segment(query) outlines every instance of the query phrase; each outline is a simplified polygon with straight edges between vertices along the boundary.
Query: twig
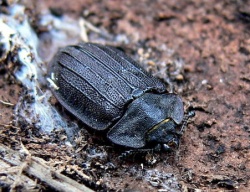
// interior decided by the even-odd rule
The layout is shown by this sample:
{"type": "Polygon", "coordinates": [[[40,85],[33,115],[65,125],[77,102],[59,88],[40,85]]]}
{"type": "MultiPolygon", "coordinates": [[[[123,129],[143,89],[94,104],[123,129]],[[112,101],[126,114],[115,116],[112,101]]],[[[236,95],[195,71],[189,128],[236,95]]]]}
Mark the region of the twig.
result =
{"type": "MultiPolygon", "coordinates": [[[[20,168],[19,173],[25,172],[29,175],[31,175],[36,178],[50,186],[52,188],[58,191],[65,192],[83,192],[81,191],[88,192],[93,192],[93,191],[84,185],[77,182],[69,178],[54,170],[50,167],[46,165],[46,163],[43,159],[31,156],[27,150],[23,146],[22,151],[23,151],[26,158],[24,159],[22,153],[13,150],[4,145],[0,144],[0,152],[2,155],[0,157],[3,161],[13,166],[19,166],[20,168]]],[[[16,184],[21,184],[17,182],[16,182],[16,184]]],[[[14,186],[15,181],[12,185],[14,186]]]]}
{"type": "Polygon", "coordinates": [[[16,191],[16,188],[18,185],[19,187],[22,181],[21,177],[23,172],[28,166],[31,162],[31,155],[27,149],[23,146],[22,141],[21,144],[22,149],[27,157],[26,158],[24,162],[23,161],[19,167],[19,170],[17,176],[15,180],[10,187],[10,192],[12,192],[16,191]]]}
{"type": "Polygon", "coordinates": [[[6,102],[2,100],[0,100],[0,103],[5,104],[3,105],[13,106],[15,105],[9,102],[6,102]]]}
{"type": "Polygon", "coordinates": [[[87,33],[86,25],[86,21],[82,18],[81,17],[79,21],[80,29],[80,34],[81,38],[84,42],[88,42],[89,41],[87,33]]]}

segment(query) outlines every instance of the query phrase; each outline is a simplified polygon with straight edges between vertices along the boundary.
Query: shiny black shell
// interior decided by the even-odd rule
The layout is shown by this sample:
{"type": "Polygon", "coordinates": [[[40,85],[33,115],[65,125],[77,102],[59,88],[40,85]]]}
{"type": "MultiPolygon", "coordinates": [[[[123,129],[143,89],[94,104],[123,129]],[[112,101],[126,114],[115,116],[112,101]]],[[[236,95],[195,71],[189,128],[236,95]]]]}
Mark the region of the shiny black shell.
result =
{"type": "Polygon", "coordinates": [[[64,107],[84,123],[95,130],[103,130],[110,129],[107,136],[111,141],[120,145],[137,148],[145,147],[146,143],[145,135],[150,128],[156,124],[167,118],[173,119],[175,123],[180,124],[183,118],[183,105],[180,97],[174,94],[165,94],[166,88],[162,82],[145,71],[133,60],[120,51],[112,47],[89,43],[82,43],[80,44],[66,47],[60,50],[51,62],[49,72],[52,80],[58,88],[52,89],[53,94],[64,107]],[[148,125],[141,128],[137,128],[143,120],[148,125]],[[141,114],[146,106],[148,114],[141,114]],[[133,114],[136,116],[134,121],[140,120],[133,124],[133,114]],[[156,105],[150,107],[150,102],[156,105]],[[137,109],[138,105],[142,109],[137,109]]]}

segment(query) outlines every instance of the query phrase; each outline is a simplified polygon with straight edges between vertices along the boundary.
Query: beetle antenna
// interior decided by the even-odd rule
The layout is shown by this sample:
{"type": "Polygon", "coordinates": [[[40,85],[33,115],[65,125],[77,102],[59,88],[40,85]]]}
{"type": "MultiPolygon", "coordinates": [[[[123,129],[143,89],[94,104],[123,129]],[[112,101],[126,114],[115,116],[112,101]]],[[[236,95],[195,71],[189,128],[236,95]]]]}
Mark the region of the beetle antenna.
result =
{"type": "Polygon", "coordinates": [[[188,111],[188,112],[184,117],[183,123],[181,129],[179,133],[181,136],[183,134],[187,126],[187,125],[189,118],[191,118],[195,116],[195,111],[193,110],[192,110],[188,111]]]}

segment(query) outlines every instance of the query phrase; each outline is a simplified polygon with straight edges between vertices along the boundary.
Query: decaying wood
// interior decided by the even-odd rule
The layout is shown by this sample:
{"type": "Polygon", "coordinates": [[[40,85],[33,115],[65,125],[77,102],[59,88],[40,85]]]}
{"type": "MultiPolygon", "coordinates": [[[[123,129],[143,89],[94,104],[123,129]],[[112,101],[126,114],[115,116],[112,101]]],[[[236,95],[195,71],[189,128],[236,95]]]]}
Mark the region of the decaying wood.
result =
{"type": "Polygon", "coordinates": [[[34,189],[40,188],[36,184],[36,180],[39,180],[45,183],[52,188],[58,191],[67,192],[73,191],[76,192],[91,192],[92,190],[81,184],[59,173],[52,168],[46,165],[46,163],[43,159],[32,156],[23,146],[21,151],[15,151],[1,144],[0,145],[0,166],[1,164],[0,172],[1,178],[0,176],[0,181],[4,183],[9,184],[12,191],[16,191],[14,190],[18,187],[22,187],[23,191],[38,191],[34,189]],[[6,177],[11,177],[12,178],[7,180],[6,177]],[[32,176],[32,179],[28,177],[28,176],[32,176]],[[2,175],[7,175],[3,178],[2,175]],[[14,182],[10,183],[11,179],[12,180],[14,182]],[[33,186],[33,190],[31,190],[33,186]]]}
{"type": "MultiPolygon", "coordinates": [[[[20,169],[16,166],[12,166],[1,159],[0,160],[0,180],[1,184],[4,184],[11,187],[15,180],[16,181],[22,181],[23,185],[21,183],[20,186],[15,186],[17,187],[21,187],[22,191],[36,192],[41,191],[42,187],[42,186],[36,183],[37,182],[24,175],[23,173],[18,179],[18,175],[17,174],[20,169]]],[[[13,186],[12,189],[14,188],[13,186]]]]}

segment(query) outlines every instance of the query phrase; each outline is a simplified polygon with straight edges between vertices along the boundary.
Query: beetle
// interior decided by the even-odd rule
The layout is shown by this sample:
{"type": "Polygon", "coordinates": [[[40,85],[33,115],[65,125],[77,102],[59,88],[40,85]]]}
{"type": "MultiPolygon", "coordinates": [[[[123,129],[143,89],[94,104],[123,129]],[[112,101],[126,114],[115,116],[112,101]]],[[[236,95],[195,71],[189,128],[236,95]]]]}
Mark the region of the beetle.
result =
{"type": "Polygon", "coordinates": [[[166,151],[177,148],[182,131],[181,124],[185,124],[184,109],[182,99],[176,94],[167,92],[165,84],[141,68],[134,60],[129,57],[122,51],[110,46],[106,46],[92,43],[80,43],[80,44],[68,46],[59,50],[51,62],[49,71],[50,79],[53,85],[52,92],[59,102],[64,107],[86,125],[95,130],[107,130],[106,135],[109,140],[115,144],[125,147],[136,149],[148,148],[166,151]]]}

